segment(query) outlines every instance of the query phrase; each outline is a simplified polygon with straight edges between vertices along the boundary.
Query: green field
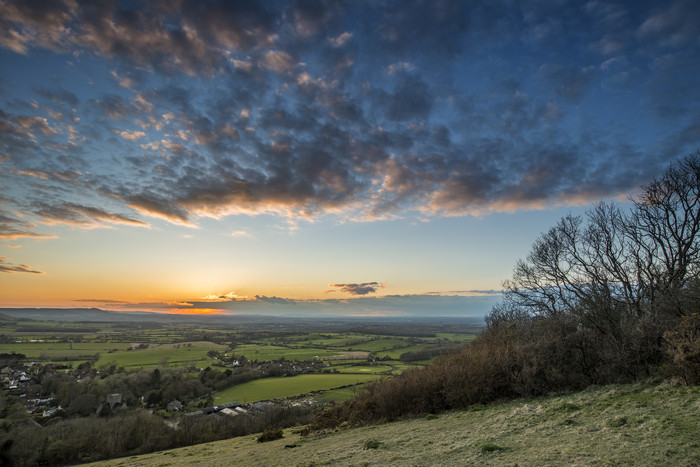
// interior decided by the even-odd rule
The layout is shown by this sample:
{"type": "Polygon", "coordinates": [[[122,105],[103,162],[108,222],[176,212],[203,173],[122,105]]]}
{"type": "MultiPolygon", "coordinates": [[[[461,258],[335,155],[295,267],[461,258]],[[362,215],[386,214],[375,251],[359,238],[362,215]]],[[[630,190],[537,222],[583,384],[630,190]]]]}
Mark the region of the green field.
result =
{"type": "Polygon", "coordinates": [[[0,343],[0,353],[10,353],[12,352],[25,354],[27,357],[36,359],[57,360],[74,359],[78,357],[91,356],[97,353],[105,353],[115,350],[125,350],[129,345],[124,343],[102,342],[80,342],[76,343],[62,342],[24,342],[20,343],[0,343]]]}
{"type": "Polygon", "coordinates": [[[394,350],[375,352],[377,357],[389,358],[397,360],[400,358],[400,355],[406,352],[411,352],[415,351],[422,350],[429,346],[431,344],[416,344],[411,346],[395,349],[394,350]]]}
{"type": "Polygon", "coordinates": [[[317,357],[321,358],[331,356],[341,355],[339,351],[323,349],[307,348],[300,348],[298,349],[272,345],[250,344],[243,344],[237,346],[233,351],[233,355],[243,355],[249,360],[267,361],[278,360],[281,358],[292,361],[305,361],[312,360],[317,357]]]}
{"type": "Polygon", "coordinates": [[[307,335],[302,334],[291,336],[286,336],[282,339],[272,339],[275,341],[283,341],[292,344],[312,347],[317,346],[324,346],[341,347],[374,339],[377,336],[347,332],[349,333],[311,333],[307,335]]]}
{"type": "Polygon", "coordinates": [[[211,360],[206,353],[211,350],[223,351],[227,349],[226,346],[208,342],[191,342],[193,343],[151,345],[146,349],[140,349],[102,354],[96,364],[97,367],[114,363],[118,366],[130,370],[157,366],[167,361],[167,366],[183,366],[194,365],[200,367],[209,366],[211,360]]]}
{"type": "Polygon", "coordinates": [[[334,366],[332,370],[342,373],[349,373],[370,374],[374,374],[390,372],[394,369],[392,366],[386,365],[344,365],[342,366],[334,366]]]}
{"type": "Polygon", "coordinates": [[[252,402],[293,396],[319,390],[331,389],[366,382],[380,378],[380,375],[370,374],[366,375],[358,374],[304,374],[291,377],[267,378],[252,381],[231,387],[215,394],[214,399],[215,405],[233,401],[244,402],[252,402]]]}
{"type": "Polygon", "coordinates": [[[384,351],[402,347],[404,348],[410,346],[410,343],[402,339],[380,338],[382,339],[376,339],[359,344],[347,346],[347,348],[351,350],[359,350],[373,352],[384,351]]]}

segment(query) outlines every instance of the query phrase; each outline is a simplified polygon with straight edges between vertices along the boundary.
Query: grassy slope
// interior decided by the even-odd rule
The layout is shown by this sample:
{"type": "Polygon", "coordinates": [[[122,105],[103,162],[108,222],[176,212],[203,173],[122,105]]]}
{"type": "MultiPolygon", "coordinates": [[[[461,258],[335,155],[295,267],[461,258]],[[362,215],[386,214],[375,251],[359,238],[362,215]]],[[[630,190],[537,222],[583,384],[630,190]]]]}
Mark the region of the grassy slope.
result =
{"type": "Polygon", "coordinates": [[[545,465],[662,465],[687,466],[700,465],[700,387],[674,387],[667,385],[636,384],[627,386],[608,386],[563,396],[514,401],[439,415],[434,419],[415,419],[315,435],[303,439],[295,428],[286,430],[284,439],[261,444],[255,442],[256,436],[249,436],[141,456],[114,460],[99,465],[145,466],[170,465],[340,465],[512,465],[526,466],[545,465]],[[369,440],[378,440],[378,448],[370,449],[365,447],[369,440]]]}

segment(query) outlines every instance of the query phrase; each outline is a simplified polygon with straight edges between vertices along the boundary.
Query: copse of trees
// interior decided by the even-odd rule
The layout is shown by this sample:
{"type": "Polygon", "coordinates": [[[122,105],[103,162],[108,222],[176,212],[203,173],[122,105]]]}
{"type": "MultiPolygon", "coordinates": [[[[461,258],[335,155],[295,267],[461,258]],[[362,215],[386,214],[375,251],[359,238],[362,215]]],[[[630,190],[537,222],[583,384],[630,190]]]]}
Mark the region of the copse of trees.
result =
{"type": "Polygon", "coordinates": [[[673,164],[660,176],[641,188],[626,211],[620,204],[605,202],[597,204],[583,216],[566,216],[536,240],[528,256],[516,264],[512,278],[504,282],[504,300],[487,315],[485,331],[458,352],[441,357],[426,368],[408,371],[392,379],[373,383],[353,400],[317,415],[312,426],[318,428],[333,426],[345,421],[356,424],[465,407],[501,399],[580,389],[589,385],[631,381],[653,375],[676,376],[687,384],[700,384],[700,155],[699,151],[673,164]]]}
{"type": "MultiPolygon", "coordinates": [[[[604,365],[607,372],[632,379],[648,373],[651,367],[664,361],[664,333],[674,328],[682,317],[698,311],[698,285],[696,281],[700,268],[700,153],[695,153],[670,166],[666,172],[643,187],[639,195],[631,199],[633,205],[627,212],[614,203],[600,203],[583,216],[566,216],[547,232],[538,238],[527,258],[517,263],[512,278],[504,283],[504,302],[487,317],[487,324],[492,327],[529,318],[568,319],[577,325],[577,332],[585,333],[597,348],[598,365],[604,365]]],[[[590,375],[595,380],[603,375],[590,375]]]]}

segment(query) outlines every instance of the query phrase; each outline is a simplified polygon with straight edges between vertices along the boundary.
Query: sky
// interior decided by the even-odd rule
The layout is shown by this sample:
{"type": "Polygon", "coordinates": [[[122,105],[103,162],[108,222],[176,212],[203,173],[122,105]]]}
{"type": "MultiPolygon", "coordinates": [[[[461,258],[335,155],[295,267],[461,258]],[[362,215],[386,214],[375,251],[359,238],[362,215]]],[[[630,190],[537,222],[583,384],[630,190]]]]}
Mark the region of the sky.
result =
{"type": "Polygon", "coordinates": [[[0,0],[0,307],[95,307],[120,311],[304,316],[483,316],[499,299],[500,286],[540,233],[568,213],[579,215],[600,199],[624,200],[677,159],[700,149],[700,9],[695,1],[410,1],[206,1],[0,0]]]}

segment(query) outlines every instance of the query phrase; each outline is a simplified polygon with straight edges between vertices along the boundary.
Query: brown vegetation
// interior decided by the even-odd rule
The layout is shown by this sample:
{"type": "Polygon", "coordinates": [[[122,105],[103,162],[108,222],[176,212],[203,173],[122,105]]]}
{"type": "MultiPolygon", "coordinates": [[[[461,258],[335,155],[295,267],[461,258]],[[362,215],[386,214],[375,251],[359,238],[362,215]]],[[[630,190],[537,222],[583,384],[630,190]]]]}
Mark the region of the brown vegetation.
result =
{"type": "Polygon", "coordinates": [[[516,265],[512,279],[504,283],[504,300],[486,317],[487,327],[480,336],[457,353],[441,357],[426,368],[407,372],[395,378],[374,383],[353,400],[322,413],[315,418],[313,428],[324,428],[346,422],[357,424],[466,407],[501,399],[581,389],[589,385],[627,382],[657,374],[668,368],[688,384],[698,384],[700,377],[700,283],[697,279],[700,271],[700,151],[673,165],[660,177],[644,187],[628,213],[615,204],[600,203],[582,217],[567,216],[537,240],[527,258],[516,265]]]}

